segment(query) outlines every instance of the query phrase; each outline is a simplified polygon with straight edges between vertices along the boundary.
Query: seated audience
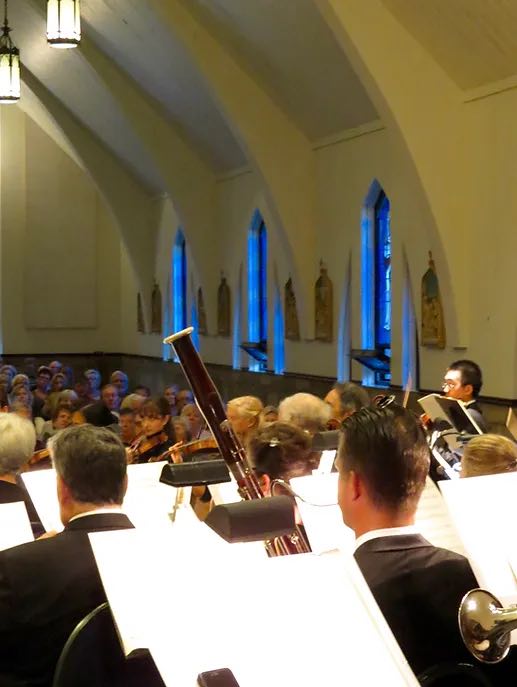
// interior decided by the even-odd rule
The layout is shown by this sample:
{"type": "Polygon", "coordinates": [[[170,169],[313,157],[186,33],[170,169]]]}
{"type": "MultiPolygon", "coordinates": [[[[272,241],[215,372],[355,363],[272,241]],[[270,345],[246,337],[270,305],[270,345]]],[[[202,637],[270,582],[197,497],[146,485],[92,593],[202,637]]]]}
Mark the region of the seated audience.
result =
{"type": "Polygon", "coordinates": [[[120,411],[119,417],[120,437],[125,447],[130,446],[138,436],[137,428],[135,422],[135,412],[129,408],[122,408],[120,411]]]}
{"type": "Polygon", "coordinates": [[[16,374],[12,380],[11,388],[14,389],[14,387],[16,387],[20,385],[25,387],[30,390],[30,382],[29,377],[25,374],[19,373],[17,374],[16,374]]]}
{"type": "Polygon", "coordinates": [[[108,409],[104,403],[100,402],[96,402],[83,408],[72,415],[72,422],[74,425],[74,418],[80,422],[80,416],[83,416],[85,422],[97,427],[104,427],[118,433],[118,418],[108,409]],[[79,412],[79,418],[77,415],[79,412]]]}
{"type": "Polygon", "coordinates": [[[312,470],[317,468],[319,463],[319,454],[314,454],[311,449],[311,440],[308,434],[295,425],[279,422],[275,422],[259,429],[249,442],[248,457],[254,466],[254,470],[258,477],[264,494],[269,496],[271,480],[280,479],[288,482],[291,478],[312,474],[312,470]]]}
{"type": "Polygon", "coordinates": [[[52,375],[54,376],[57,374],[62,372],[62,370],[63,366],[61,362],[57,360],[55,360],[50,363],[49,364],[48,366],[51,371],[52,375]]]}
{"type": "Polygon", "coordinates": [[[2,365],[0,368],[0,374],[4,375],[8,378],[9,382],[9,390],[10,388],[14,377],[17,373],[17,371],[15,367],[11,365],[5,364],[7,365],[2,365]]]}
{"type": "Polygon", "coordinates": [[[370,399],[367,391],[362,387],[354,383],[349,382],[343,383],[336,382],[331,391],[328,392],[324,400],[331,406],[331,417],[339,426],[344,419],[362,408],[370,405],[370,399]]]}
{"type": "Polygon", "coordinates": [[[176,406],[176,398],[178,391],[178,385],[169,385],[165,387],[163,395],[168,400],[170,407],[172,417],[178,415],[178,410],[176,406]]]}
{"type": "Polygon", "coordinates": [[[464,449],[461,461],[461,467],[460,478],[471,477],[511,472],[517,470],[517,444],[504,436],[493,434],[484,434],[475,437],[469,441],[464,449]]]}
{"type": "Polygon", "coordinates": [[[113,384],[107,384],[102,388],[101,395],[101,401],[108,409],[108,410],[116,415],[120,406],[120,398],[119,391],[118,387],[113,384]]]}
{"type": "Polygon", "coordinates": [[[72,424],[72,409],[66,404],[59,404],[53,412],[51,420],[44,423],[42,427],[39,435],[42,442],[46,443],[48,439],[59,431],[68,427],[72,424]]]}
{"type": "Polygon", "coordinates": [[[177,392],[176,397],[176,404],[177,414],[180,415],[185,405],[194,404],[194,397],[192,391],[188,389],[184,389],[177,392]]]}
{"type": "Polygon", "coordinates": [[[34,453],[36,442],[35,430],[31,422],[21,418],[13,413],[8,414],[2,413],[0,417],[0,504],[24,501],[35,537],[43,534],[44,529],[30,497],[20,477],[20,473],[27,469],[29,461],[34,453]]]}
{"type": "Polygon", "coordinates": [[[96,401],[100,400],[101,374],[96,368],[92,368],[85,371],[84,376],[88,383],[89,387],[89,402],[96,401]]]}
{"type": "Polygon", "coordinates": [[[207,429],[206,423],[197,405],[192,403],[184,406],[182,409],[180,417],[184,418],[188,423],[191,435],[193,440],[209,439],[213,437],[208,427],[207,429]]]}
{"type": "Polygon", "coordinates": [[[74,390],[77,396],[77,407],[80,408],[85,406],[91,403],[93,399],[90,396],[90,389],[88,381],[85,379],[80,379],[74,383],[74,390]]]}
{"type": "Polygon", "coordinates": [[[127,374],[120,370],[116,370],[111,374],[110,379],[110,384],[114,385],[118,389],[118,393],[121,400],[123,398],[127,395],[129,387],[129,380],[127,374]]]}
{"type": "Polygon", "coordinates": [[[79,621],[106,599],[88,537],[88,532],[132,528],[129,519],[120,511],[127,485],[125,450],[117,436],[106,430],[85,425],[66,429],[50,441],[57,482],[57,494],[64,531],[54,537],[43,539],[0,552],[0,684],[30,687],[50,687],[59,655],[68,637],[79,621]]]}
{"type": "Polygon", "coordinates": [[[176,441],[179,442],[186,443],[191,441],[192,437],[189,424],[185,417],[173,417],[171,419],[174,429],[176,441]]]}
{"type": "Polygon", "coordinates": [[[10,388],[10,380],[8,376],[4,374],[0,374],[0,408],[3,409],[9,405],[9,400],[8,395],[10,388]]]}
{"type": "Polygon", "coordinates": [[[246,446],[248,442],[256,432],[259,426],[261,413],[263,409],[263,405],[259,398],[252,396],[244,396],[231,399],[227,404],[226,413],[231,427],[243,446],[246,446]]]}
{"type": "Polygon", "coordinates": [[[151,391],[149,387],[144,385],[139,385],[135,387],[134,392],[135,394],[145,398],[146,399],[151,397],[151,391]]]}
{"type": "Polygon", "coordinates": [[[40,366],[38,369],[36,379],[36,386],[33,392],[33,404],[32,402],[33,416],[36,417],[41,416],[43,407],[48,395],[50,383],[52,375],[51,370],[46,366],[40,366]]]}
{"type": "Polygon", "coordinates": [[[21,400],[16,400],[11,403],[9,407],[9,412],[22,418],[31,421],[33,420],[32,411],[32,407],[28,402],[21,400]]]}
{"type": "Polygon", "coordinates": [[[134,458],[134,462],[140,463],[153,462],[158,459],[172,446],[176,443],[174,431],[169,412],[169,405],[166,399],[162,397],[146,400],[140,410],[142,421],[143,439],[141,445],[137,450],[137,454],[134,458]]]}
{"type": "Polygon", "coordinates": [[[51,419],[59,405],[66,405],[72,409],[75,409],[78,399],[76,393],[70,389],[65,389],[61,391],[54,391],[49,394],[41,412],[42,417],[51,419]]]}
{"type": "Polygon", "coordinates": [[[20,403],[29,404],[32,408],[34,399],[33,395],[30,391],[27,386],[22,384],[13,387],[9,396],[10,406],[17,402],[20,403]]]}
{"type": "Polygon", "coordinates": [[[279,406],[278,413],[278,418],[280,422],[289,423],[294,424],[311,434],[325,430],[331,414],[331,410],[329,405],[319,398],[309,393],[298,393],[282,400],[279,406]]]}
{"type": "Polygon", "coordinates": [[[67,379],[65,374],[58,372],[52,377],[50,385],[50,393],[59,392],[65,389],[67,385],[67,379]]]}
{"type": "Polygon", "coordinates": [[[278,407],[271,405],[269,405],[264,407],[261,413],[260,420],[260,424],[263,426],[278,421],[278,407]]]}
{"type": "Polygon", "coordinates": [[[415,530],[415,514],[429,468],[429,449],[419,421],[408,411],[398,406],[392,405],[384,409],[364,408],[347,418],[343,424],[343,435],[338,454],[339,483],[338,498],[345,524],[354,530],[356,537],[355,558],[377,602],[415,674],[440,663],[459,661],[472,662],[458,631],[457,613],[460,603],[465,593],[478,586],[467,559],[453,552],[433,546],[415,530]]]}
{"type": "Polygon", "coordinates": [[[120,405],[120,409],[129,409],[137,412],[146,400],[146,398],[135,393],[133,393],[126,396],[122,401],[120,405]]]}

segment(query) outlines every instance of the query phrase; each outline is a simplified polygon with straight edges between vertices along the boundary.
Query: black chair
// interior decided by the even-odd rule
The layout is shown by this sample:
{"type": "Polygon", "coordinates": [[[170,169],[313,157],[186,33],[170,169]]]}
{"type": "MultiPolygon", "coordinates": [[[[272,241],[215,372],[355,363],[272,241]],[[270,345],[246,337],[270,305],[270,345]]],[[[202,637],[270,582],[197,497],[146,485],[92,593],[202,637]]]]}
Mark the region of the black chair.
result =
{"type": "Polygon", "coordinates": [[[165,687],[148,650],[140,650],[133,652],[126,660],[113,621],[108,602],[96,608],[83,619],[79,623],[71,633],[60,655],[54,675],[52,687],[126,687],[165,687]]]}
{"type": "Polygon", "coordinates": [[[483,672],[479,667],[465,663],[456,663],[452,662],[437,665],[430,668],[421,673],[417,678],[421,687],[493,687],[493,683],[483,672]]]}

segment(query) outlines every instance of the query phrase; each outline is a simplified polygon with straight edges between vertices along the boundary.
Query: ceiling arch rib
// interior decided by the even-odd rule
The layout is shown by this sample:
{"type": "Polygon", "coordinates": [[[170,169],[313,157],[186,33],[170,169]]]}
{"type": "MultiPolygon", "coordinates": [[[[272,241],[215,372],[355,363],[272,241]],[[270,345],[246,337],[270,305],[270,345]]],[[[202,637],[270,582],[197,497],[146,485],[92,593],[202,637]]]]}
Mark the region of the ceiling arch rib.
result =
{"type": "Polygon", "coordinates": [[[150,312],[150,285],[154,277],[155,243],[156,226],[154,222],[151,198],[137,181],[111,152],[87,129],[69,111],[27,68],[23,70],[23,84],[44,107],[76,152],[114,217],[130,260],[138,287],[146,302],[145,312],[150,312]]]}
{"type": "Polygon", "coordinates": [[[305,336],[312,336],[311,319],[313,296],[306,277],[314,272],[316,215],[315,210],[315,175],[313,154],[309,141],[271,98],[179,0],[170,0],[166,3],[156,0],[148,0],[148,4],[162,17],[171,34],[181,41],[190,54],[236,138],[239,142],[262,180],[270,208],[286,252],[291,258],[302,318],[307,328],[305,336]]]}

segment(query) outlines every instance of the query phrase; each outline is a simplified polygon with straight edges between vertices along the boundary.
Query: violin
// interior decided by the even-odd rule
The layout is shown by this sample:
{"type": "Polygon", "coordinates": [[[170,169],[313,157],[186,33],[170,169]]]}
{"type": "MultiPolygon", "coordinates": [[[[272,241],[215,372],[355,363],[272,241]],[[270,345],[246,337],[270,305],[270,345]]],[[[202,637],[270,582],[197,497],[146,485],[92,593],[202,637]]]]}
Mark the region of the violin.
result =
{"type": "Polygon", "coordinates": [[[34,453],[28,462],[29,466],[33,466],[46,459],[50,458],[50,452],[49,448],[45,448],[34,452],[34,453]]]}
{"type": "Polygon", "coordinates": [[[179,442],[170,447],[158,457],[149,459],[151,463],[170,459],[175,463],[181,463],[186,458],[190,456],[192,458],[196,455],[215,452],[220,453],[216,440],[212,437],[203,439],[191,441],[185,444],[179,442]]]}
{"type": "Polygon", "coordinates": [[[130,447],[126,447],[126,452],[127,462],[130,463],[135,462],[138,458],[157,446],[168,441],[169,437],[165,431],[159,433],[150,437],[143,435],[134,440],[130,447]]]}

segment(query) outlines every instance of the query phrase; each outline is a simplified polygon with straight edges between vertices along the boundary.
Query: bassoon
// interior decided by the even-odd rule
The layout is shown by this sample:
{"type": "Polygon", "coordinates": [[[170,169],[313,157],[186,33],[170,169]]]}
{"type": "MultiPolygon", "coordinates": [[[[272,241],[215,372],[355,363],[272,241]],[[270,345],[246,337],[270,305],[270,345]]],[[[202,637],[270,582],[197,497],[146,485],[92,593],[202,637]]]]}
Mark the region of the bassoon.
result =
{"type": "MultiPolygon", "coordinates": [[[[164,339],[164,343],[171,345],[178,358],[184,373],[192,389],[196,402],[216,441],[221,454],[237,483],[241,498],[247,500],[264,498],[258,479],[250,467],[244,448],[233,431],[227,417],[222,399],[191,339],[193,328],[189,327],[164,339]]],[[[310,549],[302,533],[298,528],[290,535],[284,535],[266,543],[266,548],[269,555],[284,555],[292,553],[308,553],[310,549]]]]}

